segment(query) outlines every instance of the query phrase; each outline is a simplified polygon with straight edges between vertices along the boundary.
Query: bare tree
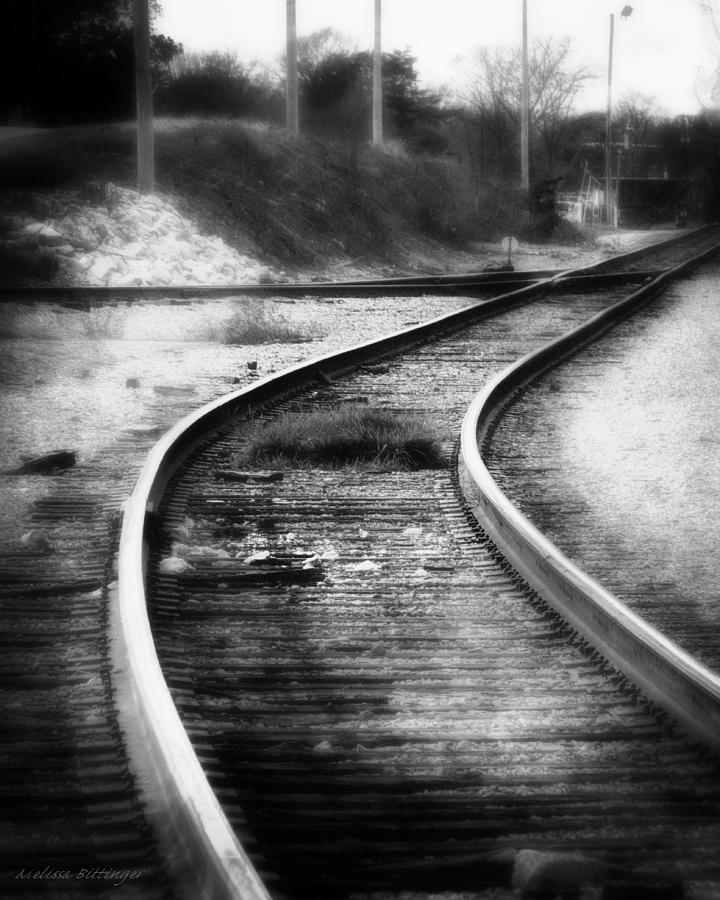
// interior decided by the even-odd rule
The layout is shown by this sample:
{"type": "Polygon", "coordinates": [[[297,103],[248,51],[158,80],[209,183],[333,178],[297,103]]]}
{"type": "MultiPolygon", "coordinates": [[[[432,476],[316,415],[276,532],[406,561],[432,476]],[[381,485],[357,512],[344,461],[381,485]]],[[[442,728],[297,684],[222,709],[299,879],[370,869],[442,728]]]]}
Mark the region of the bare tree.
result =
{"type": "Polygon", "coordinates": [[[546,151],[548,170],[552,170],[557,152],[566,136],[576,100],[586,81],[592,77],[585,67],[570,67],[569,60],[571,42],[567,38],[557,42],[549,38],[534,45],[530,67],[531,95],[530,114],[541,137],[546,151]]]}
{"type": "MultiPolygon", "coordinates": [[[[530,141],[536,156],[541,147],[545,171],[552,172],[560,148],[566,136],[577,97],[585,82],[592,77],[585,67],[572,66],[570,62],[571,44],[569,39],[545,38],[534,43],[529,53],[529,117],[530,141]]],[[[495,146],[496,160],[505,175],[517,171],[517,163],[507,148],[517,146],[521,114],[522,72],[521,52],[519,48],[484,48],[478,49],[471,59],[464,99],[481,118],[486,136],[495,146]]]]}
{"type": "Polygon", "coordinates": [[[357,45],[347,36],[334,28],[326,27],[303,37],[299,37],[297,42],[298,52],[298,63],[301,74],[314,70],[326,59],[333,56],[348,55],[357,52],[357,45]]]}
{"type": "Polygon", "coordinates": [[[629,134],[629,141],[631,145],[638,145],[646,143],[649,134],[652,128],[657,122],[659,118],[659,109],[656,101],[653,97],[634,91],[624,96],[615,106],[615,119],[623,131],[629,134]]]}

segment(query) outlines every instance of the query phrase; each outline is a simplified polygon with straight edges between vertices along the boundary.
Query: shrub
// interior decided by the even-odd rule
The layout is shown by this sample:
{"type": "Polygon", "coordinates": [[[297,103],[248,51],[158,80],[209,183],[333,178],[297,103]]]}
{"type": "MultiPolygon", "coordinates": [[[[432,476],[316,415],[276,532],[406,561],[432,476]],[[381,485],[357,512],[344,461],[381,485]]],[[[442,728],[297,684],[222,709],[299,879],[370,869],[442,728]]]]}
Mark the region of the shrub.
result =
{"type": "Polygon", "coordinates": [[[315,339],[316,335],[312,335],[306,326],[295,323],[272,308],[271,304],[263,300],[249,301],[233,312],[219,327],[217,339],[226,344],[256,345],[270,343],[280,343],[303,342],[315,339]]]}
{"type": "Polygon", "coordinates": [[[82,337],[95,341],[121,338],[125,329],[126,311],[110,306],[100,306],[81,311],[77,315],[77,326],[82,337]]]}
{"type": "Polygon", "coordinates": [[[317,464],[347,464],[370,462],[388,467],[410,469],[437,468],[443,465],[441,443],[436,431],[427,421],[419,416],[353,404],[305,413],[287,413],[273,421],[262,425],[251,435],[245,462],[264,464],[271,460],[294,463],[306,461],[317,464]]]}
{"type": "Polygon", "coordinates": [[[277,86],[253,65],[246,65],[240,61],[235,53],[229,51],[198,54],[189,53],[176,56],[169,67],[169,77],[160,85],[156,95],[156,107],[162,113],[171,115],[236,116],[244,115],[277,118],[282,106],[282,95],[277,86]]]}
{"type": "Polygon", "coordinates": [[[51,281],[57,274],[59,267],[59,263],[55,254],[50,249],[27,246],[23,247],[15,247],[8,244],[0,247],[0,283],[8,284],[14,286],[41,281],[51,281]]]}
{"type": "Polygon", "coordinates": [[[62,187],[70,180],[74,168],[72,160],[53,152],[43,143],[30,148],[24,143],[20,144],[18,150],[13,142],[9,147],[5,146],[0,154],[0,187],[7,189],[15,189],[22,188],[42,190],[50,190],[62,187]]]}
{"type": "Polygon", "coordinates": [[[528,203],[531,219],[531,231],[535,233],[539,239],[547,239],[562,221],[559,211],[557,193],[560,179],[547,178],[534,185],[529,194],[528,203]]]}
{"type": "Polygon", "coordinates": [[[477,210],[474,220],[476,237],[485,240],[498,240],[506,235],[521,235],[523,228],[524,197],[515,184],[500,182],[482,184],[477,191],[477,210]]]}
{"type": "Polygon", "coordinates": [[[61,340],[63,336],[56,311],[43,305],[29,307],[18,304],[10,304],[0,307],[0,338],[5,339],[32,340],[61,340]]]}
{"type": "Polygon", "coordinates": [[[0,338],[5,339],[56,341],[81,340],[96,341],[121,338],[125,327],[126,311],[107,306],[77,310],[71,310],[51,305],[24,306],[19,304],[8,304],[0,307],[0,338]]]}

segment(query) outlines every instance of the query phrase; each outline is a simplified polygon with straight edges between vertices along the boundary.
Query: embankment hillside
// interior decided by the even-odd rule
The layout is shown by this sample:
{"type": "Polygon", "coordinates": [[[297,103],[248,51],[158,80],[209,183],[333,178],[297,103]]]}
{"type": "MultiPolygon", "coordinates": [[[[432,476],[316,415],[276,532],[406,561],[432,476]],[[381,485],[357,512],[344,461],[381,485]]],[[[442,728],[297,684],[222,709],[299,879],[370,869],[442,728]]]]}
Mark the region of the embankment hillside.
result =
{"type": "MultiPolygon", "coordinates": [[[[191,223],[199,236],[217,237],[247,261],[249,275],[264,268],[274,277],[328,277],[404,271],[437,271],[478,267],[491,260],[466,253],[469,241],[501,236],[514,216],[507,196],[478,208],[466,174],[455,158],[411,155],[396,145],[381,152],[365,144],[331,141],[310,136],[292,139],[282,130],[261,124],[234,120],[159,120],[156,124],[156,172],[158,209],[183,221],[172,234],[179,257],[188,253],[179,246],[176,234],[191,223]]],[[[57,280],[58,268],[46,246],[42,259],[34,258],[41,222],[52,228],[72,209],[74,226],[54,239],[78,253],[92,250],[112,223],[97,212],[113,205],[123,211],[122,238],[127,244],[147,246],[153,234],[132,234],[133,220],[146,226],[153,209],[140,207],[130,216],[127,191],[135,185],[135,128],[130,123],[58,129],[16,137],[0,143],[0,185],[2,189],[0,239],[7,284],[26,279],[57,280]],[[98,225],[77,244],[78,221],[98,225]]],[[[89,271],[99,271],[107,263],[77,259],[89,271]]],[[[110,242],[116,251],[119,238],[114,233],[110,242]]],[[[53,244],[53,234],[47,233],[45,244],[53,244]]]]}
{"type": "MultiPolygon", "coordinates": [[[[247,281],[355,277],[416,272],[473,271],[498,262],[498,245],[485,248],[479,243],[522,232],[522,208],[517,190],[502,185],[473,188],[471,173],[453,156],[415,156],[394,143],[380,151],[366,144],[330,140],[308,135],[292,140],[284,130],[264,124],[237,120],[157,119],[155,131],[157,192],[154,198],[140,198],[133,192],[136,181],[135,126],[131,123],[39,130],[0,140],[0,281],[12,285],[30,282],[124,284],[243,283],[247,281]]],[[[565,244],[585,244],[577,232],[564,222],[551,237],[565,244]]]]}

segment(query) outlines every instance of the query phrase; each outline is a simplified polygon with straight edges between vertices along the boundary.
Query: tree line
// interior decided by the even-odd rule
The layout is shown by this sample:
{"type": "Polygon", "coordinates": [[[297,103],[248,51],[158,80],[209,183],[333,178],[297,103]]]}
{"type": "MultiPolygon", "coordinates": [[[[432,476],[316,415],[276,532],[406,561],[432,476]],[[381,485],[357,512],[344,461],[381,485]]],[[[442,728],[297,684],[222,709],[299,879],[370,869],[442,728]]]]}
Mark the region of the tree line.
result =
{"type": "MultiPolygon", "coordinates": [[[[0,64],[5,95],[0,112],[7,122],[19,118],[48,125],[120,120],[134,117],[132,0],[5,0],[5,15],[0,40],[0,64]]],[[[430,91],[421,85],[415,57],[406,49],[383,53],[384,134],[414,151],[453,156],[466,171],[470,190],[487,200],[488,184],[514,181],[519,171],[521,68],[518,48],[481,48],[463,64],[463,86],[452,93],[430,91]]],[[[284,60],[270,67],[244,61],[232,52],[188,53],[169,36],[153,33],[151,50],[156,114],[174,116],[249,117],[284,125],[284,60]]],[[[600,113],[577,114],[577,100],[592,73],[572,63],[570,40],[543,38],[530,49],[530,149],[532,180],[536,183],[563,177],[571,188],[604,139],[604,116],[600,113]]],[[[370,138],[372,93],[372,55],[329,27],[298,40],[298,67],[301,129],[307,133],[355,143],[370,138]]],[[[719,168],[720,129],[712,115],[673,120],[661,116],[650,99],[634,96],[617,105],[614,125],[619,166],[640,167],[649,159],[647,148],[656,147],[675,177],[698,176],[713,205],[719,168]]],[[[151,0],[151,10],[157,13],[157,0],[151,0]]]]}

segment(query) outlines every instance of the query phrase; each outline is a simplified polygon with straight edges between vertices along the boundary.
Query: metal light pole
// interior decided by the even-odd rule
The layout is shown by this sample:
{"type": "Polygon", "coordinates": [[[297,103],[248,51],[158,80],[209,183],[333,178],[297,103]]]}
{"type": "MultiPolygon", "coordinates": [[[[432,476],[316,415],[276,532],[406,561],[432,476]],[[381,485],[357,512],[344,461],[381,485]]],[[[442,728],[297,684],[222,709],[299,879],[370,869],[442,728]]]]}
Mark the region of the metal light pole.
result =
{"type": "Polygon", "coordinates": [[[529,87],[528,54],[527,9],[527,0],[522,0],[522,74],[521,97],[521,182],[523,190],[526,194],[529,190],[529,87]]]}
{"type": "Polygon", "coordinates": [[[299,132],[297,50],[296,4],[295,0],[286,0],[286,127],[291,136],[296,137],[299,132]]]}
{"type": "Polygon", "coordinates": [[[372,126],[372,142],[375,147],[383,144],[383,129],[382,74],[382,52],[381,29],[381,0],[375,0],[374,25],[373,81],[372,126]]]}
{"type": "MultiPolygon", "coordinates": [[[[610,14],[608,69],[607,100],[605,145],[605,197],[606,219],[607,223],[617,227],[617,207],[616,200],[612,194],[612,86],[613,64],[614,14],[610,14]]],[[[622,19],[627,18],[633,13],[633,7],[627,4],[620,13],[622,19]]]]}

